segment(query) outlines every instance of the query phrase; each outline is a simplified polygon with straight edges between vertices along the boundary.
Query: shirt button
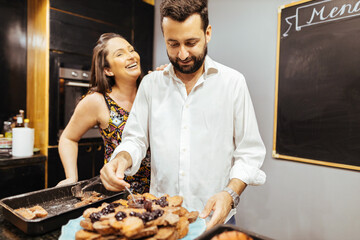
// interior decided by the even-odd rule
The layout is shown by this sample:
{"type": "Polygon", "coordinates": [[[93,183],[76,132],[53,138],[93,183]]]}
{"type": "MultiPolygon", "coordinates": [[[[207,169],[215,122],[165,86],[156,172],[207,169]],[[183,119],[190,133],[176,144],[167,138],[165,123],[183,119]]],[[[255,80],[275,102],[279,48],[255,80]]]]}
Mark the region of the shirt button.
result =
{"type": "Polygon", "coordinates": [[[189,108],[189,105],[187,104],[184,106],[187,108],[189,108]]]}
{"type": "Polygon", "coordinates": [[[185,148],[181,151],[186,152],[186,148],[185,148]]]}
{"type": "Polygon", "coordinates": [[[183,129],[187,129],[187,126],[184,126],[183,129]]]}
{"type": "Polygon", "coordinates": [[[183,176],[185,176],[185,172],[184,171],[180,171],[180,175],[183,176]]]}

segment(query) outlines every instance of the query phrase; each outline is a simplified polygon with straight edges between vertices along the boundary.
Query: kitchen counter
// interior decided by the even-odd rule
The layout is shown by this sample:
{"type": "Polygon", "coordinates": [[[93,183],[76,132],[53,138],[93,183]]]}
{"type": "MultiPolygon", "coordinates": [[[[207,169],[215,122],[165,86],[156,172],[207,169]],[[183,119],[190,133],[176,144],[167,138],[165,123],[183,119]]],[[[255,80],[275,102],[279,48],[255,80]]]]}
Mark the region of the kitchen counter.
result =
{"type": "MultiPolygon", "coordinates": [[[[5,197],[45,188],[45,168],[46,156],[40,154],[36,154],[28,157],[17,157],[0,155],[0,187],[1,191],[0,196],[1,199],[5,197]]],[[[38,237],[34,237],[27,235],[11,223],[4,219],[2,207],[0,205],[0,240],[11,239],[11,240],[30,239],[35,239],[39,240],[46,239],[58,239],[61,230],[59,229],[44,235],[38,237]]]]}
{"type": "Polygon", "coordinates": [[[43,189],[45,188],[45,168],[46,156],[40,154],[36,154],[28,157],[12,157],[0,156],[0,199],[11,196],[33,191],[43,189]]]}
{"type": "Polygon", "coordinates": [[[27,165],[32,164],[41,163],[45,164],[46,158],[46,156],[40,154],[36,154],[28,157],[16,157],[10,156],[0,155],[0,167],[9,167],[23,165],[27,165]]]}
{"type": "Polygon", "coordinates": [[[21,240],[25,239],[38,240],[45,240],[58,239],[60,235],[61,231],[61,228],[58,229],[51,232],[47,233],[46,234],[34,237],[35,236],[30,236],[24,233],[19,229],[6,220],[3,215],[3,208],[4,207],[0,206],[0,240],[10,239],[13,240],[21,240]]]}

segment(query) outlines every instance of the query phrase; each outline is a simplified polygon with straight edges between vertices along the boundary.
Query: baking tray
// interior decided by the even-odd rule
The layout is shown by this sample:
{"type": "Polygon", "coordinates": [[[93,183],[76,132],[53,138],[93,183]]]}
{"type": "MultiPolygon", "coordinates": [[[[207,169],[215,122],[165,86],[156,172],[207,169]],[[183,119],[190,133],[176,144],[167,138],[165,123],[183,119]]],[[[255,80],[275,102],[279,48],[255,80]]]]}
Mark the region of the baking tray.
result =
{"type": "Polygon", "coordinates": [[[74,207],[74,204],[81,201],[72,196],[71,187],[79,183],[83,185],[86,184],[86,180],[77,183],[60,187],[55,187],[27,193],[1,199],[0,204],[3,208],[3,212],[4,218],[28,235],[39,235],[59,228],[70,220],[78,217],[82,214],[84,210],[90,207],[98,207],[104,202],[111,202],[120,199],[126,199],[128,194],[126,191],[118,192],[113,192],[106,190],[102,184],[99,184],[89,187],[88,191],[95,191],[104,195],[104,199],[98,201],[81,207],[74,207]],[[24,218],[14,212],[15,209],[23,207],[27,208],[35,205],[41,205],[48,213],[48,217],[29,220],[24,218]]]}
{"type": "Polygon", "coordinates": [[[225,224],[221,224],[223,225],[218,225],[205,232],[197,238],[195,239],[198,240],[209,240],[217,235],[227,231],[237,231],[242,232],[248,235],[254,240],[272,240],[272,239],[256,234],[251,232],[245,231],[238,227],[233,225],[225,224]]]}

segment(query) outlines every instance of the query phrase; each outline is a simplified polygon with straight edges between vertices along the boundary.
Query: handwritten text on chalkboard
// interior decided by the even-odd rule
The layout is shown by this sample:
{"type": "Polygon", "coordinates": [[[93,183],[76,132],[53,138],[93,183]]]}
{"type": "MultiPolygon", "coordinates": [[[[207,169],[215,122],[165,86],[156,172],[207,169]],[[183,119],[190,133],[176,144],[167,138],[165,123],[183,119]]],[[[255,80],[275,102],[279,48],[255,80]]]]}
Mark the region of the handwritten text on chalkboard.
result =
{"type": "Polygon", "coordinates": [[[292,28],[294,19],[295,19],[295,30],[300,31],[304,27],[327,22],[332,21],[336,21],[341,19],[348,18],[360,15],[360,0],[354,4],[347,3],[343,4],[337,4],[337,2],[332,0],[326,0],[306,5],[296,8],[296,14],[285,19],[289,26],[286,31],[283,35],[283,37],[287,37],[289,32],[292,28]],[[312,10],[308,11],[309,8],[312,8],[312,10]]]}

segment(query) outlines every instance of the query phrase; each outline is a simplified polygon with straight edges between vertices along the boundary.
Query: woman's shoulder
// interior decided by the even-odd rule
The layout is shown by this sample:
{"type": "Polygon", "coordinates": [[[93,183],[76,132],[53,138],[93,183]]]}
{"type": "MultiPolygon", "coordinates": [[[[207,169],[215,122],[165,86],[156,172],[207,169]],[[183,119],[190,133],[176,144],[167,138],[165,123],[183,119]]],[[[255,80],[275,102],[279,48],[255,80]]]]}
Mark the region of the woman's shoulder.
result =
{"type": "Polygon", "coordinates": [[[104,95],[98,92],[88,92],[83,98],[82,100],[89,101],[87,102],[91,102],[95,101],[96,102],[100,100],[100,99],[104,99],[104,95]]]}
{"type": "Polygon", "coordinates": [[[86,94],[79,103],[80,106],[80,104],[83,105],[85,107],[90,107],[92,108],[102,106],[102,105],[104,101],[104,97],[101,93],[95,92],[90,92],[86,94]]]}

